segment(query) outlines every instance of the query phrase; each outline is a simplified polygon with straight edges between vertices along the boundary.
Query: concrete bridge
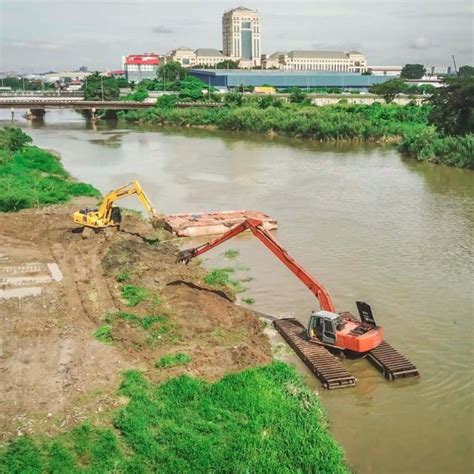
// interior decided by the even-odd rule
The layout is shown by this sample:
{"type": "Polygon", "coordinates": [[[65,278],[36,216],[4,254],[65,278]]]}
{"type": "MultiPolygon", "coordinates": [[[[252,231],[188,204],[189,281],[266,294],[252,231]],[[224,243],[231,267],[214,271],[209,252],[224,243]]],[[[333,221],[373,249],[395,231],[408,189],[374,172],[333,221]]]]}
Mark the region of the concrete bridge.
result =
{"type": "MultiPolygon", "coordinates": [[[[47,109],[58,109],[69,108],[77,110],[85,110],[90,112],[92,119],[95,119],[95,115],[98,110],[130,110],[152,108],[156,106],[156,99],[148,99],[142,102],[134,101],[122,101],[118,100],[110,101],[95,101],[85,100],[81,97],[46,96],[42,97],[22,97],[0,96],[0,108],[11,110],[13,120],[16,109],[27,109],[27,118],[39,118],[43,117],[47,109]]],[[[198,103],[186,102],[179,102],[175,105],[180,108],[195,107],[218,107],[222,105],[218,103],[210,103],[202,102],[198,103]]]]}
{"type": "MultiPolygon", "coordinates": [[[[52,93],[47,95],[27,94],[15,95],[0,94],[0,108],[11,110],[13,120],[16,109],[27,109],[27,118],[39,118],[43,117],[47,109],[59,109],[68,108],[88,111],[94,121],[97,110],[132,110],[156,107],[156,98],[149,98],[142,102],[117,100],[109,101],[95,101],[85,100],[80,94],[69,95],[52,93]]],[[[383,102],[382,98],[372,94],[360,95],[338,94],[307,94],[313,104],[318,106],[331,105],[343,102],[351,104],[371,104],[375,102],[383,102]]],[[[180,108],[195,107],[221,107],[222,103],[196,102],[179,102],[175,105],[180,108]]],[[[413,101],[417,103],[422,103],[424,96],[407,96],[401,95],[395,98],[394,102],[403,105],[413,101]]],[[[288,94],[277,94],[276,96],[288,101],[288,94]]]]}
{"type": "Polygon", "coordinates": [[[12,110],[12,118],[14,118],[14,113],[16,109],[28,109],[27,115],[32,118],[39,118],[45,115],[46,109],[60,109],[67,108],[90,111],[92,118],[94,118],[96,111],[105,109],[110,110],[130,110],[153,107],[155,106],[155,102],[119,101],[89,101],[79,97],[55,97],[51,96],[45,97],[10,97],[0,96],[0,108],[12,110]]]}

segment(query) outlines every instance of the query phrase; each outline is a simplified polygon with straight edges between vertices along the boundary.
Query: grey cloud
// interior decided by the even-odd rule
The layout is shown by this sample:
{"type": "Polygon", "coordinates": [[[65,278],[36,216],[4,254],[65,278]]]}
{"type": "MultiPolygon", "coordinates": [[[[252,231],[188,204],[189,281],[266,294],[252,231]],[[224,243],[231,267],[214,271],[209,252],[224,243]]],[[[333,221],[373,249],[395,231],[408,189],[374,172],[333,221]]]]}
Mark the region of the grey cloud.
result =
{"type": "Polygon", "coordinates": [[[357,41],[334,41],[330,42],[321,42],[311,43],[311,48],[317,50],[337,50],[346,51],[355,50],[366,51],[366,49],[361,42],[357,41]]]}
{"type": "Polygon", "coordinates": [[[174,30],[165,26],[156,26],[152,28],[152,32],[159,35],[165,35],[174,34],[175,32],[174,30]]]}
{"type": "MultiPolygon", "coordinates": [[[[0,0],[0,60],[2,68],[15,69],[41,70],[74,68],[84,64],[92,68],[119,69],[123,54],[150,51],[164,53],[183,44],[193,48],[206,46],[221,49],[221,19],[223,11],[241,3],[231,0],[0,0]]],[[[298,49],[314,49],[360,50],[368,56],[369,63],[398,65],[413,62],[446,65],[453,53],[460,64],[472,63],[472,0],[358,0],[356,9],[353,0],[253,0],[245,4],[260,11],[262,23],[262,52],[269,53],[298,49]]]]}
{"type": "Polygon", "coordinates": [[[430,48],[434,46],[433,42],[430,39],[423,36],[420,36],[411,41],[408,45],[409,49],[425,50],[430,48]]]}

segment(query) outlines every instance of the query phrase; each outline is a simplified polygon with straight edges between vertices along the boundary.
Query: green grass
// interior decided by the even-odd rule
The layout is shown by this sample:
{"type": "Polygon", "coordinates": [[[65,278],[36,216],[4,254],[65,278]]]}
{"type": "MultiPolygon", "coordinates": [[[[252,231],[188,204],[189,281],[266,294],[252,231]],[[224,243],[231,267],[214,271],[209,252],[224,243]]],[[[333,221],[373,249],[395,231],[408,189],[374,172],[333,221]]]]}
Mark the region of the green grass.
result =
{"type": "Polygon", "coordinates": [[[118,319],[121,319],[127,321],[133,325],[133,326],[140,327],[145,330],[151,329],[155,323],[168,323],[168,318],[165,316],[148,315],[143,317],[128,312],[118,311],[120,312],[110,313],[106,315],[105,319],[107,323],[112,324],[118,319]]]}
{"type": "Polygon", "coordinates": [[[230,259],[234,259],[239,256],[240,252],[238,250],[234,249],[228,249],[224,254],[225,258],[230,259]]]}
{"type": "Polygon", "coordinates": [[[158,360],[156,361],[155,366],[159,368],[168,368],[182,365],[186,365],[191,362],[191,358],[188,354],[180,352],[175,354],[170,354],[163,356],[158,360]]]}
{"type": "Polygon", "coordinates": [[[98,191],[90,185],[72,180],[58,159],[50,153],[34,146],[30,146],[26,142],[17,146],[13,150],[4,137],[12,134],[11,129],[1,129],[0,137],[0,212],[12,212],[27,208],[38,207],[66,202],[75,196],[101,196],[98,191]]]}
{"type": "Polygon", "coordinates": [[[119,312],[109,313],[104,318],[108,326],[102,326],[109,329],[109,335],[105,337],[105,342],[109,344],[113,342],[112,329],[117,320],[122,320],[126,321],[133,327],[147,332],[146,344],[151,347],[165,343],[174,342],[178,342],[180,338],[174,326],[166,315],[152,315],[140,316],[130,312],[118,311],[119,312]]]}
{"type": "Polygon", "coordinates": [[[131,279],[131,275],[129,271],[127,270],[122,270],[124,271],[120,271],[116,276],[116,281],[120,283],[124,283],[130,281],[131,279]]]}
{"type": "Polygon", "coordinates": [[[130,284],[122,286],[121,291],[122,296],[124,300],[126,300],[128,306],[131,307],[137,306],[141,302],[145,301],[148,296],[148,291],[144,288],[136,286],[130,284]]]}
{"type": "Polygon", "coordinates": [[[212,270],[206,274],[204,278],[204,282],[209,285],[216,287],[226,287],[232,290],[237,293],[244,291],[244,289],[238,280],[232,279],[230,275],[235,271],[233,268],[227,267],[222,268],[217,268],[212,270]]]}
{"type": "Polygon", "coordinates": [[[243,298],[242,301],[243,302],[246,304],[250,305],[255,304],[255,299],[251,297],[247,298],[243,298]]]}
{"type": "Polygon", "coordinates": [[[184,473],[230,472],[235,473],[294,473],[318,472],[335,474],[347,472],[343,452],[329,433],[325,414],[318,398],[303,383],[294,368],[279,362],[275,362],[265,367],[254,368],[226,376],[217,383],[212,384],[186,376],[177,377],[159,385],[150,384],[139,371],[126,371],[120,391],[122,395],[129,397],[129,403],[117,412],[114,421],[115,429],[95,428],[86,423],[65,434],[52,438],[18,438],[0,452],[0,473],[64,472],[133,473],[141,472],[184,473]]]}
{"type": "Polygon", "coordinates": [[[112,334],[112,330],[111,326],[107,325],[103,325],[96,330],[94,334],[94,337],[101,342],[105,344],[112,344],[113,340],[112,334]]]}

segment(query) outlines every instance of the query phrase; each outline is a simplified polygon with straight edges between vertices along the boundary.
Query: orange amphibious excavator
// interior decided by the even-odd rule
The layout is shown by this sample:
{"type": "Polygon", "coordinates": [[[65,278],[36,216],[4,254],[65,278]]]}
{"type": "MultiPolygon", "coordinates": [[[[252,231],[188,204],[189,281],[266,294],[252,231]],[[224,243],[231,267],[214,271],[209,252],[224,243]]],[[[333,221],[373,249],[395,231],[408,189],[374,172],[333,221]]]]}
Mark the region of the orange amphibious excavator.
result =
{"type": "Polygon", "coordinates": [[[206,244],[194,248],[181,251],[178,257],[179,262],[189,263],[190,260],[210,250],[244,231],[249,230],[314,294],[319,301],[321,310],[312,312],[306,331],[308,339],[318,344],[344,351],[351,351],[355,353],[367,353],[381,344],[383,339],[383,329],[376,325],[370,306],[365,302],[356,302],[361,320],[354,319],[350,313],[346,312],[337,313],[335,309],[329,294],[322,284],[292,258],[270,233],[262,225],[261,221],[254,219],[248,219],[234,227],[220,237],[206,244]]]}

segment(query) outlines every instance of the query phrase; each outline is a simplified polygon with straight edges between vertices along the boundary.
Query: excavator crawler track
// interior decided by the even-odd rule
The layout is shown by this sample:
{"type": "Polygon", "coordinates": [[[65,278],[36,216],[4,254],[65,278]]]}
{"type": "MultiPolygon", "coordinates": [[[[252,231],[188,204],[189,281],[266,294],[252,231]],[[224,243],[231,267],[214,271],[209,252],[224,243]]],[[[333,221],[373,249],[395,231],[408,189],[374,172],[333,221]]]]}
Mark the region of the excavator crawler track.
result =
{"type": "Polygon", "coordinates": [[[355,386],[356,382],[356,378],[347,372],[339,360],[334,356],[324,347],[307,341],[305,328],[300,322],[293,318],[286,318],[284,319],[274,319],[273,324],[280,334],[307,366],[316,376],[320,381],[324,388],[331,389],[350,387],[355,386]]]}
{"type": "Polygon", "coordinates": [[[403,356],[388,343],[386,341],[382,341],[382,343],[368,353],[367,358],[377,369],[381,371],[384,376],[387,380],[395,380],[399,378],[415,377],[419,375],[418,369],[407,359],[403,356]]]}

